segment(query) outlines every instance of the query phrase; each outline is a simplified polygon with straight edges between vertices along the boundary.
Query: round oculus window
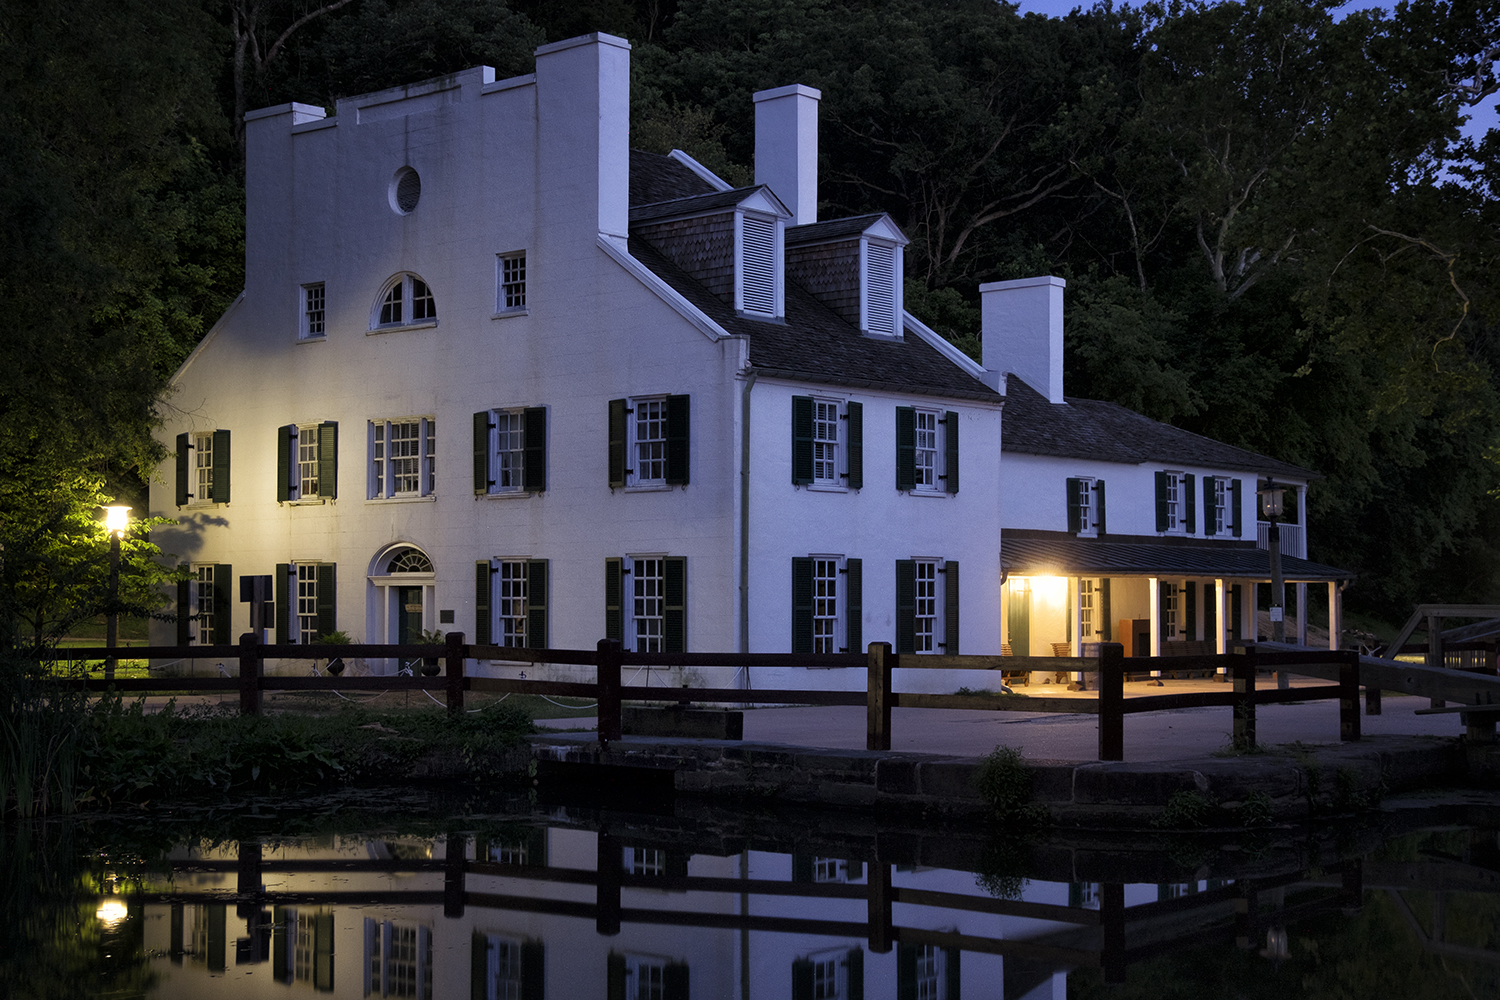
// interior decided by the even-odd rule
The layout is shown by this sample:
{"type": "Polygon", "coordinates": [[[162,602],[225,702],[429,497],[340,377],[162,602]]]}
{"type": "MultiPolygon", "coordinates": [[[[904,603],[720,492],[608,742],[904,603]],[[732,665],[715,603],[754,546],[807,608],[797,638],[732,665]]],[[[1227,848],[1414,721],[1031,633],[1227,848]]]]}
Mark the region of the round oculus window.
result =
{"type": "Polygon", "coordinates": [[[402,167],[396,174],[391,184],[390,199],[393,210],[402,215],[410,214],[418,204],[421,193],[421,181],[416,171],[409,167],[402,167]]]}

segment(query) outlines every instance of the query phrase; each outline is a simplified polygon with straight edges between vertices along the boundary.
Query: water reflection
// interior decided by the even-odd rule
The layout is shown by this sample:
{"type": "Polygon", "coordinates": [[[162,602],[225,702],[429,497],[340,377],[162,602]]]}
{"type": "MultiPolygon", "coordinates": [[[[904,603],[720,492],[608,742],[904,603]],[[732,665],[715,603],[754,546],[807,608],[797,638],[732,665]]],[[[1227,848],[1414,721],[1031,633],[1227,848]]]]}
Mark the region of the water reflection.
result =
{"type": "MultiPolygon", "coordinates": [[[[814,821],[809,830],[725,830],[722,824],[556,811],[547,816],[479,824],[439,836],[356,835],[182,843],[149,860],[91,873],[50,939],[29,942],[36,958],[22,970],[32,995],[252,998],[310,995],[468,1000],[771,998],[798,1000],[1054,1000],[1106,991],[1113,996],[1161,996],[1166,976],[1248,996],[1300,995],[1321,977],[1379,984],[1369,973],[1399,951],[1404,977],[1426,979],[1413,995],[1492,994],[1500,983],[1500,857],[1494,829],[1414,824],[1386,841],[1371,831],[1344,832],[1342,853],[1310,834],[1289,841],[1165,842],[1155,851],[1135,842],[1076,839],[1029,845],[967,831],[849,828],[814,821]],[[72,993],[35,988],[51,976],[36,965],[66,960],[82,971],[92,957],[118,974],[106,984],[98,968],[72,979],[72,993]],[[806,851],[767,849],[786,836],[806,842],[806,851]]],[[[1403,995],[1377,986],[1369,996],[1403,995]]]]}

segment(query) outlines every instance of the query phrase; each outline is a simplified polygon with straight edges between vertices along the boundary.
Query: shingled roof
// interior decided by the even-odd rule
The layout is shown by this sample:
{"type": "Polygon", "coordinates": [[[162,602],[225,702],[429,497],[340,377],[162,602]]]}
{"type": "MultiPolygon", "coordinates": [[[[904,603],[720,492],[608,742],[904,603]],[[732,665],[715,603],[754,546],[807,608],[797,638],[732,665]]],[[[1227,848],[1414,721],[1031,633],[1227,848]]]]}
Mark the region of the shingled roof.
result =
{"type": "Polygon", "coordinates": [[[1315,472],[1156,421],[1114,403],[1068,397],[1064,404],[1053,404],[1017,376],[1008,377],[1002,451],[1133,464],[1168,463],[1302,479],[1321,478],[1315,472]]]}
{"type": "Polygon", "coordinates": [[[668,156],[630,149],[629,202],[631,206],[650,204],[715,192],[714,186],[680,162],[668,156]]]}
{"type": "MultiPolygon", "coordinates": [[[[1268,553],[1251,545],[1187,545],[1160,543],[1116,542],[1100,539],[1014,537],[1009,533],[1002,533],[1001,560],[1004,572],[1022,575],[1148,576],[1260,579],[1269,578],[1268,553]]],[[[1325,582],[1352,579],[1355,573],[1283,554],[1282,573],[1287,582],[1325,582]]]]}
{"type": "Polygon", "coordinates": [[[785,280],[785,321],[760,321],[742,317],[640,236],[629,237],[630,253],[729,333],[748,339],[750,364],[762,375],[788,378],[810,382],[950,398],[1002,402],[1002,396],[958,366],[916,334],[910,334],[900,341],[866,336],[792,279],[785,280]]]}

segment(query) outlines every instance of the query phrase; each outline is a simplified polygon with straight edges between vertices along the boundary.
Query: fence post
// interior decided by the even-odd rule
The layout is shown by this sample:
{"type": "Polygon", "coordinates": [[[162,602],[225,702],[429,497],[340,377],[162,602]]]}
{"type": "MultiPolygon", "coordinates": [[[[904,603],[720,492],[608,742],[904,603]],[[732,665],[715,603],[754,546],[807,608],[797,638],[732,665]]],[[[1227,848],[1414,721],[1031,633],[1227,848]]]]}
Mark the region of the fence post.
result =
{"type": "Polygon", "coordinates": [[[1124,883],[1111,883],[1100,884],[1100,920],[1103,926],[1103,946],[1101,960],[1104,982],[1111,984],[1121,984],[1126,982],[1126,924],[1124,883]]]}
{"type": "Polygon", "coordinates": [[[597,642],[598,734],[601,744],[619,740],[622,736],[621,709],[621,675],[622,645],[618,640],[604,639],[597,642]]]}
{"type": "Polygon", "coordinates": [[[873,953],[884,954],[892,951],[893,927],[893,893],[890,861],[878,857],[871,863],[867,887],[867,930],[869,950],[873,953]]]}
{"type": "Polygon", "coordinates": [[[466,660],[464,646],[464,632],[448,632],[446,636],[446,668],[446,696],[449,715],[456,718],[461,717],[464,711],[464,693],[466,660]]]}
{"type": "Polygon", "coordinates": [[[1361,737],[1361,730],[1359,696],[1359,678],[1360,668],[1358,651],[1353,650],[1338,652],[1340,693],[1339,697],[1340,713],[1340,735],[1342,741],[1358,741],[1361,737]]]}
{"type": "Polygon", "coordinates": [[[888,751],[891,747],[891,692],[893,663],[894,657],[889,643],[879,642],[869,644],[867,648],[867,751],[888,751]]]}
{"type": "MultiPolygon", "coordinates": [[[[621,928],[621,894],[623,867],[622,844],[606,830],[601,829],[597,835],[596,852],[596,933],[605,936],[619,935],[621,928]]],[[[602,640],[600,644],[601,650],[605,642],[612,642],[618,651],[619,643],[612,640],[602,640]]]]}
{"type": "Polygon", "coordinates": [[[467,859],[466,851],[467,836],[463,834],[450,834],[447,838],[445,855],[443,900],[444,916],[450,918],[458,918],[464,916],[465,906],[467,859]]]}
{"type": "Polygon", "coordinates": [[[1255,693],[1258,656],[1253,646],[1236,646],[1233,651],[1233,684],[1232,701],[1234,717],[1233,722],[1233,746],[1239,750],[1253,750],[1256,746],[1255,693]]]}
{"type": "Polygon", "coordinates": [[[1123,645],[1119,643],[1100,643],[1098,661],[1098,759],[1102,761],[1123,761],[1123,711],[1124,660],[1123,645]]]}
{"type": "Polygon", "coordinates": [[[253,631],[242,635],[240,641],[239,673],[240,685],[240,710],[243,715],[259,715],[261,706],[260,681],[262,659],[259,650],[259,638],[253,631]]]}

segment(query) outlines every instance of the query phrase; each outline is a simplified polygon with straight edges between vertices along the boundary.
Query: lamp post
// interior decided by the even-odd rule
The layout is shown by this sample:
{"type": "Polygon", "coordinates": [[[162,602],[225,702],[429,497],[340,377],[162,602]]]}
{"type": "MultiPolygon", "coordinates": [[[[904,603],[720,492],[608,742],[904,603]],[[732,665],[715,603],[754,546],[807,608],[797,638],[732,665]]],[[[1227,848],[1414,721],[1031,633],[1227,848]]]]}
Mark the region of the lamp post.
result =
{"type": "MultiPolygon", "coordinates": [[[[1282,574],[1279,535],[1279,519],[1283,513],[1283,503],[1285,488],[1277,485],[1273,480],[1268,480],[1264,486],[1257,491],[1263,516],[1268,522],[1268,544],[1270,567],[1271,604],[1270,611],[1273,641],[1280,643],[1285,641],[1284,610],[1284,582],[1282,574]]],[[[1285,689],[1290,685],[1286,671],[1277,670],[1278,688],[1285,689]]]]}
{"type": "Polygon", "coordinates": [[[114,652],[118,639],[118,599],[121,538],[128,528],[130,506],[114,505],[106,508],[106,527],[109,532],[111,540],[110,569],[108,583],[106,626],[106,646],[109,652],[105,661],[104,673],[106,682],[113,682],[115,673],[116,659],[114,652]]]}

